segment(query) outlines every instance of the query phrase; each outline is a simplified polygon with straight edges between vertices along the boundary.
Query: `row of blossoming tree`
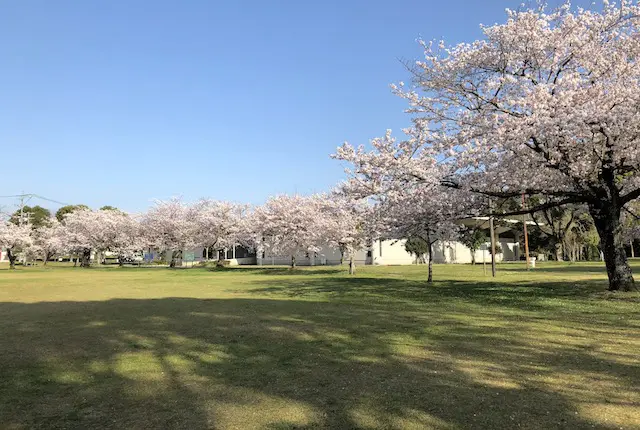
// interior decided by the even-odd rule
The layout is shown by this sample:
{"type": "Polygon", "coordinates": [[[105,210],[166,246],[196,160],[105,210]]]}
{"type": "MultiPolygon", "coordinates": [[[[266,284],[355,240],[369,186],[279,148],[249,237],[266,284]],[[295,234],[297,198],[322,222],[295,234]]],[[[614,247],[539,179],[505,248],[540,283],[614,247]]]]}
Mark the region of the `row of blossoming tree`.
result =
{"type": "Polygon", "coordinates": [[[472,215],[493,213],[486,199],[507,199],[527,195],[534,204],[501,215],[533,213],[568,205],[579,206],[591,216],[599,237],[611,290],[630,290],[634,281],[623,247],[638,217],[631,207],[640,196],[640,9],[637,1],[625,1],[618,5],[604,1],[601,11],[574,9],[568,4],[550,11],[544,6],[532,10],[507,11],[507,23],[484,27],[482,40],[455,45],[421,42],[424,58],[408,65],[412,83],[393,85],[393,91],[407,101],[411,124],[398,140],[389,132],[366,147],[344,144],[333,156],[352,165],[339,194],[304,197],[279,196],[256,208],[207,200],[188,206],[178,201],[160,202],[140,218],[120,213],[82,211],[68,215],[62,222],[35,233],[18,226],[1,226],[0,245],[11,249],[37,247],[43,251],[58,246],[81,254],[85,262],[91,250],[107,249],[124,255],[145,245],[177,252],[193,244],[220,248],[233,241],[276,253],[292,255],[292,266],[299,252],[312,252],[325,243],[352,255],[380,234],[394,238],[421,237],[431,248],[434,241],[457,234],[454,220],[472,215]]]}
{"type": "Polygon", "coordinates": [[[175,266],[183,252],[198,247],[208,250],[221,250],[240,244],[263,252],[268,251],[273,255],[290,256],[292,268],[296,263],[296,255],[316,252],[325,246],[337,248],[350,260],[351,273],[355,271],[355,254],[366,247],[377,233],[371,230],[373,208],[365,202],[336,194],[329,195],[320,194],[309,196],[278,196],[270,199],[262,206],[252,207],[248,205],[204,199],[189,205],[178,199],[157,202],[148,212],[140,214],[129,214],[116,209],[93,210],[82,207],[68,213],[59,221],[53,217],[36,228],[28,224],[22,225],[10,221],[0,224],[0,248],[6,249],[12,269],[19,253],[29,259],[42,259],[45,263],[56,256],[77,256],[81,266],[89,266],[92,256],[99,261],[99,256],[108,252],[116,256],[121,263],[150,248],[168,256],[169,266],[175,266]]]}

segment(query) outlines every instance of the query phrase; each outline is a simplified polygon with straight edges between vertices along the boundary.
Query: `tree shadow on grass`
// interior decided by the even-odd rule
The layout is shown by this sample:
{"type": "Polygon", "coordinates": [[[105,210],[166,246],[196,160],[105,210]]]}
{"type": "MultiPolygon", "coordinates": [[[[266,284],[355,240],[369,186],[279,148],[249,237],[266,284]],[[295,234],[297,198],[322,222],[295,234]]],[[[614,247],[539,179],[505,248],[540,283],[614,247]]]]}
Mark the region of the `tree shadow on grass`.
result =
{"type": "MultiPolygon", "coordinates": [[[[606,276],[607,272],[604,264],[600,265],[575,263],[576,264],[566,263],[567,264],[540,265],[533,269],[536,273],[586,273],[591,274],[598,273],[606,276]]],[[[512,272],[527,272],[526,267],[516,267],[508,264],[506,267],[501,267],[501,270],[512,272]]]]}
{"type": "Polygon", "coordinates": [[[372,297],[385,297],[392,301],[404,300],[416,303],[428,303],[447,302],[453,299],[467,299],[482,304],[496,304],[528,310],[541,309],[540,301],[553,298],[574,299],[584,299],[604,290],[606,286],[600,281],[558,282],[545,282],[529,281],[507,284],[503,282],[483,281],[442,280],[429,284],[424,281],[389,277],[381,278],[350,276],[328,276],[293,281],[289,280],[268,280],[262,279],[254,281],[257,287],[249,291],[258,294],[268,294],[301,297],[321,295],[342,298],[372,297]]]}
{"type": "Polygon", "coordinates": [[[287,429],[424,428],[614,428],[581,415],[575,405],[599,400],[587,382],[568,391],[553,388],[539,377],[580,373],[608,384],[608,399],[614,407],[628,401],[627,392],[640,381],[632,366],[593,355],[591,351],[551,343],[535,348],[496,319],[486,321],[480,312],[473,321],[460,320],[435,308],[425,313],[405,312],[363,304],[259,299],[210,300],[170,298],[149,300],[114,300],[99,302],[0,303],[0,423],[13,428],[258,428],[287,429]]]}
{"type": "Polygon", "coordinates": [[[260,266],[256,267],[236,266],[231,267],[212,267],[207,270],[214,271],[228,272],[231,273],[238,272],[242,274],[269,275],[282,275],[305,276],[332,275],[337,275],[347,273],[348,269],[342,266],[336,266],[319,268],[319,266],[315,266],[311,267],[307,266],[303,267],[298,267],[294,269],[282,266],[270,267],[260,266]]]}

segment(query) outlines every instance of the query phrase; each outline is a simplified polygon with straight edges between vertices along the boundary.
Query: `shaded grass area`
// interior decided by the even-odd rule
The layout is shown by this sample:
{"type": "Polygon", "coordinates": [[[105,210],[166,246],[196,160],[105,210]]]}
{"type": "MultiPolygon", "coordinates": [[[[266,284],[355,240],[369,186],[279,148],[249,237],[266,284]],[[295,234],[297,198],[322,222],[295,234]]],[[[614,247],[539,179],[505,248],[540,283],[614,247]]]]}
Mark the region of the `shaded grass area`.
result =
{"type": "Polygon", "coordinates": [[[7,428],[227,428],[232,429],[395,428],[399,429],[640,428],[640,328],[638,294],[607,294],[604,269],[598,265],[546,265],[528,274],[518,266],[504,265],[497,279],[484,278],[481,266],[436,266],[437,283],[427,287],[425,267],[368,267],[352,278],[339,268],[313,268],[290,271],[280,268],[242,268],[217,271],[203,270],[33,268],[0,273],[0,421],[7,428]]]}

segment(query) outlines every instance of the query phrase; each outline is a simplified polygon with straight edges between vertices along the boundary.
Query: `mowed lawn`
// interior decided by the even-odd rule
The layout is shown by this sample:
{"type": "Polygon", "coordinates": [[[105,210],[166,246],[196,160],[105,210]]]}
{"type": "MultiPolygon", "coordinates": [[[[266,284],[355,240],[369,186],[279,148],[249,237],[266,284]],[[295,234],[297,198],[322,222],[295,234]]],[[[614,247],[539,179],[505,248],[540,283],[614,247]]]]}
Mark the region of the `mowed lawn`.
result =
{"type": "Polygon", "coordinates": [[[0,271],[0,429],[58,428],[309,429],[516,429],[640,428],[640,294],[606,294],[606,277],[600,264],[555,265],[548,262],[528,274],[520,265],[502,265],[495,281],[483,275],[482,266],[435,266],[435,285],[426,284],[426,267],[367,267],[351,278],[341,268],[304,268],[292,272],[282,268],[239,268],[216,271],[203,269],[34,267],[0,271]]]}

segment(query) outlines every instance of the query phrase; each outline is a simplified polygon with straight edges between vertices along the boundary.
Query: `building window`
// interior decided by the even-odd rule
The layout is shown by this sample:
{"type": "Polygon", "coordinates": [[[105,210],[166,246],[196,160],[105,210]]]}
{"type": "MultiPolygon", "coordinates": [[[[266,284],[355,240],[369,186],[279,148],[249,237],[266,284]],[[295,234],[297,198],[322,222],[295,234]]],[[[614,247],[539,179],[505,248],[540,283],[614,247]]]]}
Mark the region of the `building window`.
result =
{"type": "Polygon", "coordinates": [[[243,246],[237,244],[236,249],[236,258],[248,258],[255,257],[256,253],[254,249],[247,248],[243,246]]]}

